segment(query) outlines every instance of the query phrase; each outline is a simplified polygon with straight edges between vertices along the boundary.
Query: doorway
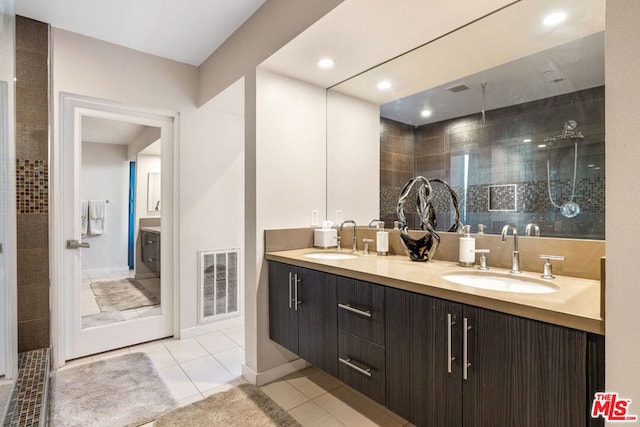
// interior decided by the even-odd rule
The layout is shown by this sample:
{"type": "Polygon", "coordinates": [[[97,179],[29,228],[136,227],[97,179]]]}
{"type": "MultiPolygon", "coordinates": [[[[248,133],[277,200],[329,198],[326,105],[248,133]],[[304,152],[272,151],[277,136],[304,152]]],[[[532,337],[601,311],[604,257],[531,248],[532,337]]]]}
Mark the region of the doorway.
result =
{"type": "Polygon", "coordinates": [[[55,241],[63,251],[58,264],[57,284],[52,293],[54,301],[52,312],[54,322],[58,322],[58,338],[54,337],[54,354],[59,366],[68,360],[173,335],[174,309],[173,301],[175,277],[174,272],[173,224],[174,214],[172,208],[148,210],[147,195],[151,189],[163,206],[173,207],[173,160],[174,117],[67,94],[61,94],[61,140],[54,159],[55,177],[60,180],[62,201],[53,208],[59,219],[54,226],[55,241]],[[136,163],[133,234],[135,238],[134,269],[129,268],[128,258],[130,187],[130,163],[133,159],[136,163]],[[150,267],[142,256],[147,240],[142,241],[142,235],[151,228],[158,237],[156,264],[162,266],[161,272],[150,267]],[[151,174],[158,174],[158,193],[149,187],[151,174]]]}

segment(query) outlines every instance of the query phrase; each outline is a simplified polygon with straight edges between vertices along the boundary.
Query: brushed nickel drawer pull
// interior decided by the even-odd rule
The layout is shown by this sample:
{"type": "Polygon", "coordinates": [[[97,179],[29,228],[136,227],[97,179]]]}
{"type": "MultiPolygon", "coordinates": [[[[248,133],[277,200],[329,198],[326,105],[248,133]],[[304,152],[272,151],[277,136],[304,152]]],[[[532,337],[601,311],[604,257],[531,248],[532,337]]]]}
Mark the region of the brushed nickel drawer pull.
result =
{"type": "Polygon", "coordinates": [[[372,316],[371,312],[369,311],[365,311],[355,308],[348,304],[344,304],[338,303],[338,307],[345,310],[358,314],[365,317],[371,318],[372,316]]]}
{"type": "Polygon", "coordinates": [[[356,371],[368,377],[372,377],[371,369],[369,368],[364,369],[359,367],[351,362],[351,359],[345,359],[338,357],[339,362],[356,371]]]}

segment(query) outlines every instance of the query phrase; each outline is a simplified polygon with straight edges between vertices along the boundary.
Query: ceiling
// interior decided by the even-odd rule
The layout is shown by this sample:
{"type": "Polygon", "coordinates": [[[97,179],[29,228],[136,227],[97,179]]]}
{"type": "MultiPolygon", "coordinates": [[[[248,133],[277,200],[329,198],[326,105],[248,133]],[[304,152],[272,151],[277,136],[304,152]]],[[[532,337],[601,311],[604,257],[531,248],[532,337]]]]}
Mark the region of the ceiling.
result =
{"type": "Polygon", "coordinates": [[[101,118],[89,116],[83,116],[82,121],[82,141],[90,143],[116,144],[121,145],[127,145],[133,141],[147,126],[129,122],[101,118]]]}
{"type": "Polygon", "coordinates": [[[52,26],[183,63],[199,66],[239,27],[267,0],[185,0],[181,1],[163,0],[16,0],[16,14],[47,23],[52,26]]]}

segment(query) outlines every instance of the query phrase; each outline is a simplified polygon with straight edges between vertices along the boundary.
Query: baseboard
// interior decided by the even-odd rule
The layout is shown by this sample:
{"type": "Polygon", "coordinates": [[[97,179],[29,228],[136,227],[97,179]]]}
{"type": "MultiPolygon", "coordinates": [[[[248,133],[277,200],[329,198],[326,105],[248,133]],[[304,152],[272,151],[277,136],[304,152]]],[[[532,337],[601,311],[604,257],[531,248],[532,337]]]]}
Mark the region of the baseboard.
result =
{"type": "Polygon", "coordinates": [[[236,317],[205,324],[200,325],[190,328],[180,330],[180,339],[190,338],[209,333],[244,325],[244,316],[238,316],[236,317]]]}
{"type": "Polygon", "coordinates": [[[294,372],[298,371],[310,365],[309,363],[302,359],[298,359],[262,372],[256,372],[244,363],[242,365],[242,376],[250,383],[257,386],[261,386],[267,384],[294,372]]]}
{"type": "Polygon", "coordinates": [[[82,270],[81,273],[86,274],[105,274],[126,271],[130,271],[130,270],[127,264],[126,266],[118,267],[101,268],[95,269],[90,269],[82,270]]]}

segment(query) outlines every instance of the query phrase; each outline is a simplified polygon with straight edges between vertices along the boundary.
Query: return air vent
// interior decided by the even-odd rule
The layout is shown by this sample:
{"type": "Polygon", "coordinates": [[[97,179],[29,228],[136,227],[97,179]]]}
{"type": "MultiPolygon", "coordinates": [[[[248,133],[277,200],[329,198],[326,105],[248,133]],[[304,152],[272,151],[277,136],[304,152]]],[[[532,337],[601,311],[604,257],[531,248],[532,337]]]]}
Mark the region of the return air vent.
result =
{"type": "Polygon", "coordinates": [[[470,86],[465,83],[461,83],[450,87],[448,87],[445,89],[453,93],[456,93],[470,89],[470,86]]]}
{"type": "Polygon", "coordinates": [[[234,317],[241,314],[240,306],[241,302],[241,290],[239,276],[239,249],[231,249],[227,250],[215,250],[199,251],[199,324],[221,318],[234,317]]]}

